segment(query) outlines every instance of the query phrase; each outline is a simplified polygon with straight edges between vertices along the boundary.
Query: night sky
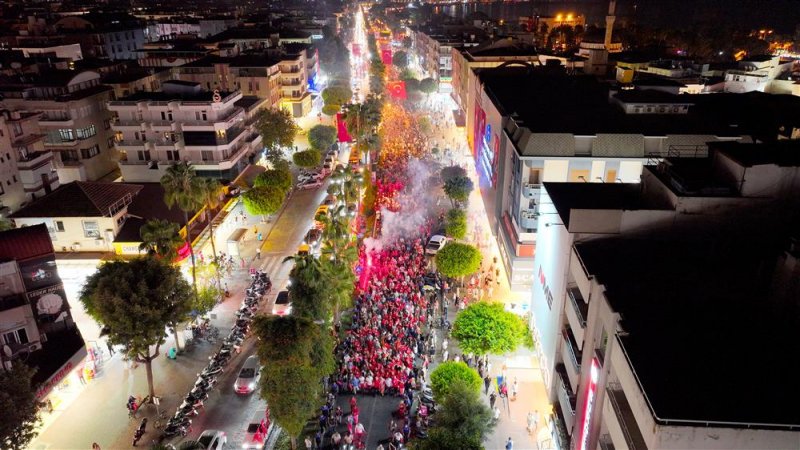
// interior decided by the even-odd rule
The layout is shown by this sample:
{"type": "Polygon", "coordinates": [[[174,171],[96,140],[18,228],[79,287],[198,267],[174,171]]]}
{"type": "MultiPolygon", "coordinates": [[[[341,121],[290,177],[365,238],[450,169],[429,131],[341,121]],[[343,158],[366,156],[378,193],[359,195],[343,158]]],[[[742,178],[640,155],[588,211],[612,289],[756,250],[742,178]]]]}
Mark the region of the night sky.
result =
{"type": "Polygon", "coordinates": [[[637,5],[635,16],[643,22],[655,25],[666,26],[687,22],[687,20],[695,22],[702,21],[743,26],[751,28],[773,27],[777,32],[786,33],[794,33],[796,25],[800,25],[800,0],[618,0],[618,4],[625,12],[632,11],[632,5],[637,5]]]}

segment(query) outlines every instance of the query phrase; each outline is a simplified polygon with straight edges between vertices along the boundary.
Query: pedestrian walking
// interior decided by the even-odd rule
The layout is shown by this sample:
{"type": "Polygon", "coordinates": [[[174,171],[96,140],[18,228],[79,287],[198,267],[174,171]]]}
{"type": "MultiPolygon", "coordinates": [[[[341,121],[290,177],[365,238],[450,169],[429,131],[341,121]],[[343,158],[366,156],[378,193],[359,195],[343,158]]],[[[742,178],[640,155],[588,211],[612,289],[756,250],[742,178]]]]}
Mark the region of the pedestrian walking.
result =
{"type": "Polygon", "coordinates": [[[505,450],[513,450],[513,442],[511,437],[509,437],[507,441],[505,446],[505,450]]]}
{"type": "Polygon", "coordinates": [[[442,360],[444,362],[448,361],[449,353],[447,350],[444,350],[442,360]]]}
{"type": "Polygon", "coordinates": [[[106,342],[107,346],[110,356],[112,356],[116,353],[115,352],[113,348],[113,344],[107,338],[106,342]]]}
{"type": "Polygon", "coordinates": [[[529,412],[527,419],[527,427],[529,434],[534,434],[538,427],[538,409],[534,412],[529,412]]]}
{"type": "Polygon", "coordinates": [[[257,236],[258,241],[261,242],[263,240],[263,236],[261,232],[259,232],[257,236]]]}
{"type": "Polygon", "coordinates": [[[82,385],[86,385],[86,381],[84,375],[84,369],[82,366],[78,371],[79,380],[82,385]]]}
{"type": "Polygon", "coordinates": [[[311,450],[313,447],[312,441],[311,440],[309,436],[306,436],[304,440],[305,446],[307,450],[311,450]]]}
{"type": "Polygon", "coordinates": [[[95,442],[92,445],[92,450],[101,450],[101,448],[99,444],[95,442]]]}
{"type": "Polygon", "coordinates": [[[492,392],[489,397],[490,405],[491,409],[495,407],[496,397],[497,397],[495,393],[496,392],[492,392]]]}
{"type": "Polygon", "coordinates": [[[256,249],[256,257],[259,261],[261,258],[261,249],[260,247],[256,249]]]}
{"type": "Polygon", "coordinates": [[[516,398],[518,390],[518,383],[516,378],[515,376],[513,383],[512,382],[511,395],[512,395],[511,400],[516,400],[516,398]]]}
{"type": "Polygon", "coordinates": [[[485,389],[485,395],[488,395],[488,391],[491,385],[491,378],[488,374],[483,378],[485,389]]]}
{"type": "Polygon", "coordinates": [[[499,421],[500,413],[500,411],[498,407],[494,407],[493,410],[493,418],[495,422],[499,421]]]}

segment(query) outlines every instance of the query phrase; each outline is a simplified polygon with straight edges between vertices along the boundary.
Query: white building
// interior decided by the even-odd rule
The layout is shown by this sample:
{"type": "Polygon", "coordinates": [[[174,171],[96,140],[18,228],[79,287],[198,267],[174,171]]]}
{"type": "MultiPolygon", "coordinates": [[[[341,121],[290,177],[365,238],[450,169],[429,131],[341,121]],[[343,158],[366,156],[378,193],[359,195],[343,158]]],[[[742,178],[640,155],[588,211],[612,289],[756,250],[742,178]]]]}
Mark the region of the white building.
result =
{"type": "Polygon", "coordinates": [[[800,446],[800,417],[793,403],[795,377],[784,358],[798,353],[797,331],[797,248],[786,251],[798,224],[800,161],[797,142],[775,145],[713,144],[710,158],[670,159],[644,170],[641,184],[545,183],[541,214],[549,218],[540,233],[535,260],[536,273],[531,306],[534,337],[545,384],[555,411],[547,422],[557,449],[788,449],[800,446]],[[769,390],[782,395],[767,395],[758,384],[769,379],[769,390]]]}
{"type": "Polygon", "coordinates": [[[199,176],[233,179],[247,164],[249,155],[261,149],[261,137],[247,125],[245,108],[236,104],[244,98],[238,90],[230,92],[203,91],[198,83],[174,80],[163,83],[161,92],[138,92],[126,97],[108,103],[108,108],[118,117],[113,126],[117,138],[116,147],[123,156],[119,162],[123,180],[130,182],[158,182],[168,166],[179,161],[186,161],[193,164],[199,176]]]}

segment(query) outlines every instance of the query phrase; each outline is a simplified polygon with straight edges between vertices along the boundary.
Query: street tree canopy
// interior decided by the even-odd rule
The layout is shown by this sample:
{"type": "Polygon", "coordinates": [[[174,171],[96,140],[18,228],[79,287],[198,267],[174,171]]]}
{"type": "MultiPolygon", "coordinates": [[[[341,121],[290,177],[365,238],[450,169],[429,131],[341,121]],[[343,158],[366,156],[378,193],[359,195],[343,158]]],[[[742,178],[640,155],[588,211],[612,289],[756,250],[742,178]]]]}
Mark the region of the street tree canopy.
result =
{"type": "Polygon", "coordinates": [[[455,278],[472,274],[478,271],[482,260],[482,256],[479,250],[472,245],[450,241],[436,254],[435,259],[436,266],[439,272],[448,277],[455,278]]]}
{"type": "Polygon", "coordinates": [[[342,106],[350,102],[352,98],[353,94],[352,90],[346,86],[331,86],[323,90],[322,93],[323,100],[325,104],[342,106]]]}
{"type": "Polygon", "coordinates": [[[438,402],[442,402],[448,395],[452,386],[458,382],[463,384],[466,390],[473,390],[476,394],[479,393],[482,383],[482,379],[476,370],[471,368],[464,362],[447,361],[440,364],[430,375],[432,391],[438,402]]]}
{"type": "Polygon", "coordinates": [[[494,426],[492,412],[480,397],[480,386],[477,391],[470,385],[460,380],[455,380],[444,397],[436,416],[436,427],[449,434],[466,437],[481,443],[491,432],[494,426]]]}
{"type": "Polygon", "coordinates": [[[446,183],[450,179],[462,177],[467,177],[467,173],[465,169],[459,166],[449,166],[442,168],[440,173],[441,175],[442,182],[446,183]]]}
{"type": "Polygon", "coordinates": [[[179,225],[167,220],[155,219],[149,219],[140,229],[140,236],[142,241],[139,247],[139,251],[145,251],[151,255],[163,258],[167,261],[172,261],[177,255],[177,250],[183,243],[183,239],[179,234],[179,225]]]}
{"type": "Polygon", "coordinates": [[[316,150],[310,149],[303,151],[297,152],[293,154],[293,160],[294,164],[300,167],[305,168],[312,168],[317,166],[320,164],[322,157],[320,152],[316,150]]]}
{"type": "Polygon", "coordinates": [[[274,187],[279,189],[285,193],[292,189],[292,175],[288,167],[279,167],[281,168],[267,170],[256,177],[254,181],[254,187],[274,187]]]}
{"type": "Polygon", "coordinates": [[[126,355],[146,364],[150,396],[154,395],[152,368],[151,363],[158,355],[165,338],[165,328],[183,320],[191,310],[193,297],[191,288],[177,268],[162,260],[150,257],[141,257],[126,261],[111,261],[104,264],[88,278],[80,294],[80,300],[89,315],[108,330],[108,338],[112,344],[124,346],[126,355]]]}
{"type": "Polygon", "coordinates": [[[515,351],[518,346],[524,342],[526,334],[526,326],[522,318],[512,312],[506,311],[502,303],[477,302],[471,305],[459,313],[453,326],[452,336],[459,340],[459,347],[465,352],[470,352],[478,355],[491,354],[502,354],[515,351]]]}
{"type": "Polygon", "coordinates": [[[262,138],[262,144],[270,150],[276,150],[281,147],[289,147],[293,146],[295,137],[297,133],[298,128],[289,112],[283,109],[264,109],[258,112],[255,126],[262,138]]]}
{"type": "Polygon", "coordinates": [[[252,215],[270,215],[276,213],[280,208],[285,198],[286,193],[275,186],[263,186],[259,187],[255,187],[243,193],[242,198],[246,211],[252,215]]]}
{"type": "Polygon", "coordinates": [[[464,210],[457,208],[453,208],[448,211],[445,224],[445,231],[447,235],[455,239],[462,239],[466,236],[467,228],[466,214],[464,210]]]}
{"type": "Polygon", "coordinates": [[[397,67],[401,69],[407,67],[409,62],[408,59],[408,53],[404,51],[396,51],[392,56],[392,64],[397,67]]]}
{"type": "Polygon", "coordinates": [[[419,90],[426,94],[430,94],[436,91],[438,87],[436,80],[432,78],[428,77],[429,78],[423,78],[419,83],[419,90]]]}
{"type": "Polygon", "coordinates": [[[316,125],[311,128],[308,134],[308,138],[311,149],[319,151],[325,151],[335,143],[337,139],[337,131],[335,127],[323,125],[316,125]]]}
{"type": "Polygon", "coordinates": [[[470,437],[453,433],[442,427],[436,426],[431,428],[427,438],[412,441],[410,448],[414,450],[485,450],[485,448],[480,440],[470,437]]]}
{"type": "Polygon", "coordinates": [[[444,191],[450,200],[454,207],[460,204],[464,204],[468,199],[470,194],[474,187],[474,186],[470,178],[465,176],[463,177],[457,177],[451,178],[444,182],[444,191]]]}
{"type": "Polygon", "coordinates": [[[30,442],[37,434],[37,428],[40,421],[39,412],[40,405],[36,400],[36,393],[32,386],[31,381],[35,371],[19,361],[13,361],[11,371],[0,369],[0,448],[12,450],[20,450],[27,449],[30,442]]]}

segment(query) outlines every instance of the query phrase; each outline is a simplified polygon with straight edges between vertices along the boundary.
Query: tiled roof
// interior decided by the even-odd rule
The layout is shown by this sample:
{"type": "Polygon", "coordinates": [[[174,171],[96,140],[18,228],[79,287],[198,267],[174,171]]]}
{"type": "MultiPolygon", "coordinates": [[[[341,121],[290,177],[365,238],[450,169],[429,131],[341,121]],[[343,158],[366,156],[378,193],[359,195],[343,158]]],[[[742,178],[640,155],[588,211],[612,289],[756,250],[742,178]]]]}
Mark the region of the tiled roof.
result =
{"type": "Polygon", "coordinates": [[[126,200],[126,197],[133,197],[143,188],[139,185],[105,182],[83,182],[77,181],[60,187],[55,191],[12,214],[11,218],[54,217],[110,217],[114,214],[110,211],[113,207],[121,202],[130,203],[130,199],[126,200]]]}
{"type": "Polygon", "coordinates": [[[0,232],[0,261],[17,260],[24,260],[53,253],[54,251],[49,233],[45,224],[38,224],[30,226],[0,232]]]}

